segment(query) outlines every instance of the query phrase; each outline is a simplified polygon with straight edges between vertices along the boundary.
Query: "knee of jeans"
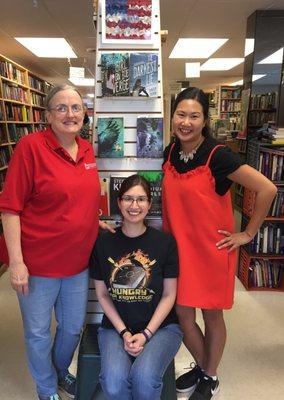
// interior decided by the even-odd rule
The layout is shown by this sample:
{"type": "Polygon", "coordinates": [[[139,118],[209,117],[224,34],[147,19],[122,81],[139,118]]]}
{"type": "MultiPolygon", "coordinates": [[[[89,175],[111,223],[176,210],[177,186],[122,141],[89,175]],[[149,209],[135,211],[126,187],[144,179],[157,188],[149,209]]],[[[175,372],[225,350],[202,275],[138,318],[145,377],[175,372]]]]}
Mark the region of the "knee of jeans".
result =
{"type": "Polygon", "coordinates": [[[100,376],[99,380],[104,393],[106,394],[108,398],[115,399],[119,399],[119,398],[123,392],[124,393],[126,389],[129,384],[123,377],[109,375],[105,377],[100,376]]]}
{"type": "Polygon", "coordinates": [[[136,394],[139,399],[147,399],[151,398],[151,393],[154,393],[162,389],[162,377],[154,376],[151,372],[151,371],[146,372],[148,373],[139,373],[138,375],[132,376],[132,386],[134,389],[136,394]]]}

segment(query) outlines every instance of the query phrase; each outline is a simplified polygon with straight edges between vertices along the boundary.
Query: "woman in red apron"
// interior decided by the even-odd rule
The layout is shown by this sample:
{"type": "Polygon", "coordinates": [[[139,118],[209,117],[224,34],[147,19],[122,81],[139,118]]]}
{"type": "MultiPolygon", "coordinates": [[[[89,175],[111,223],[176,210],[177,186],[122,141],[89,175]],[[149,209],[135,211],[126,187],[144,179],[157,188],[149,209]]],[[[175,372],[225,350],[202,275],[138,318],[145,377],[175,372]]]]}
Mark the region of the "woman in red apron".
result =
{"type": "Polygon", "coordinates": [[[230,309],[233,303],[236,257],[236,248],[251,241],[267,214],[271,203],[277,191],[276,187],[265,177],[257,171],[247,165],[243,165],[237,155],[211,137],[207,126],[209,105],[207,97],[201,89],[189,88],[181,92],[177,97],[174,105],[172,127],[176,140],[165,149],[163,192],[163,220],[164,230],[173,234],[177,240],[180,264],[180,273],[178,281],[177,310],[181,326],[184,333],[184,343],[197,363],[192,370],[177,379],[177,391],[191,393],[190,400],[210,400],[219,390],[219,382],[217,376],[217,368],[221,359],[226,339],[226,329],[223,317],[223,309],[230,309]],[[234,181],[256,192],[256,204],[254,213],[244,232],[234,233],[234,221],[229,188],[234,181]],[[204,334],[195,321],[195,308],[201,308],[205,326],[204,334]]]}

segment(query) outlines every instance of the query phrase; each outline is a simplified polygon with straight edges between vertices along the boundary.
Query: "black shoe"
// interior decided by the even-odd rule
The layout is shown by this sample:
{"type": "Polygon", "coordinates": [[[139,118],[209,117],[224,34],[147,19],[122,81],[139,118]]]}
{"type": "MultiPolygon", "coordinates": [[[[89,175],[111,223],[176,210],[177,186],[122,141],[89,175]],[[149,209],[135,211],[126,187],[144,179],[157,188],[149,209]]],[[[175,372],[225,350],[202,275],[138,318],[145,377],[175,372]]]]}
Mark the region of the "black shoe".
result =
{"type": "Polygon", "coordinates": [[[204,375],[200,380],[197,385],[193,393],[189,398],[189,400],[209,400],[213,398],[219,391],[219,381],[218,379],[214,380],[214,379],[208,376],[204,375]]]}
{"type": "Polygon", "coordinates": [[[73,399],[75,397],[76,385],[76,379],[74,376],[69,373],[65,376],[65,378],[59,380],[58,383],[58,389],[59,389],[65,393],[68,397],[73,399]]]}
{"type": "Polygon", "coordinates": [[[190,367],[192,368],[190,371],[180,376],[176,381],[176,390],[181,393],[189,392],[193,392],[200,378],[203,377],[203,373],[201,369],[197,364],[191,363],[190,367]]]}

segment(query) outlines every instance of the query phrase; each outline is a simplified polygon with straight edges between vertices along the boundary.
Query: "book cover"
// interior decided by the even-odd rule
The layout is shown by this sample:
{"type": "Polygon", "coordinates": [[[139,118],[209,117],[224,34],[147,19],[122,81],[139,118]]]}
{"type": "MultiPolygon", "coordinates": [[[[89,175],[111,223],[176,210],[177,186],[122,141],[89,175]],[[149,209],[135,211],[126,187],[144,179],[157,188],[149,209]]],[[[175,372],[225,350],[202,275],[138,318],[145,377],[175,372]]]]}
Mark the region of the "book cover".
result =
{"type": "Polygon", "coordinates": [[[101,56],[101,69],[102,91],[102,96],[112,97],[130,96],[129,87],[129,53],[103,53],[101,56]]]}
{"type": "Polygon", "coordinates": [[[130,53],[130,94],[135,97],[158,97],[158,53],[130,53]]]}
{"type": "Polygon", "coordinates": [[[163,174],[161,171],[139,171],[138,174],[142,176],[146,179],[147,179],[151,186],[152,204],[151,208],[149,211],[148,215],[151,216],[161,216],[162,212],[162,206],[161,208],[162,198],[162,187],[161,189],[163,174]]]}
{"type": "Polygon", "coordinates": [[[101,195],[100,199],[99,212],[99,216],[101,217],[105,217],[110,215],[109,212],[109,178],[100,178],[101,195]]]}
{"type": "Polygon", "coordinates": [[[111,176],[110,179],[109,193],[110,193],[109,201],[110,209],[110,215],[119,215],[120,213],[117,202],[118,195],[120,188],[121,184],[126,177],[124,176],[120,176],[114,177],[116,176],[111,176]]]}
{"type": "Polygon", "coordinates": [[[124,122],[123,117],[116,117],[118,118],[108,117],[104,118],[99,117],[97,120],[98,149],[98,157],[105,158],[120,158],[124,156],[124,122]]]}
{"type": "Polygon", "coordinates": [[[102,3],[102,42],[117,43],[121,42],[126,43],[137,43],[141,42],[146,43],[150,42],[152,38],[152,0],[104,0],[102,3]]]}
{"type": "Polygon", "coordinates": [[[137,157],[142,158],[163,158],[163,118],[152,118],[138,117],[137,120],[137,157]]]}

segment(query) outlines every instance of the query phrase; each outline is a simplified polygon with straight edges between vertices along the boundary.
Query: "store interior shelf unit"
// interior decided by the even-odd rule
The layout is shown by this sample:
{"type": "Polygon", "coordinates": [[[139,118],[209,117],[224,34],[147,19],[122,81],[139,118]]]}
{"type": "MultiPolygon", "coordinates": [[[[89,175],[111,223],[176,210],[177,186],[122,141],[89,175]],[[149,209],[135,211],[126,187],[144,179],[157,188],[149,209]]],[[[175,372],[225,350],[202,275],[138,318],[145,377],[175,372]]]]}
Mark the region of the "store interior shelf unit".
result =
{"type": "MultiPolygon", "coordinates": [[[[161,45],[160,28],[160,10],[158,1],[146,1],[144,5],[152,3],[151,22],[151,41],[133,41],[105,40],[104,34],[106,19],[104,11],[105,1],[98,1],[97,37],[96,46],[96,79],[94,105],[94,123],[93,142],[101,183],[101,217],[116,226],[122,222],[117,207],[116,197],[121,183],[124,178],[135,173],[146,174],[148,179],[152,179],[152,198],[160,199],[161,194],[160,183],[162,175],[161,169],[162,163],[162,149],[167,142],[163,128],[163,99],[161,45]],[[155,155],[148,154],[145,156],[139,143],[138,135],[140,124],[143,124],[142,135],[146,140],[151,124],[159,126],[159,129],[153,129],[152,133],[157,132],[162,132],[162,136],[160,141],[155,137],[161,148],[155,155]],[[110,151],[107,147],[107,143],[105,134],[108,130],[111,136],[118,135],[118,139],[113,144],[110,151]],[[157,185],[153,184],[155,176],[157,185]],[[142,86],[136,85],[139,80],[142,86]]],[[[99,321],[101,317],[101,310],[97,302],[94,290],[90,288],[87,317],[88,323],[94,323],[99,321]]],[[[151,215],[148,220],[151,226],[161,227],[161,209],[151,207],[151,215]]]]}
{"type": "Polygon", "coordinates": [[[6,173],[13,149],[17,141],[23,136],[31,132],[41,130],[45,128],[44,99],[51,85],[25,68],[9,59],[4,56],[0,55],[0,191],[4,182],[6,173]]]}
{"type": "MultiPolygon", "coordinates": [[[[241,250],[238,275],[245,287],[249,290],[273,290],[284,291],[284,172],[283,168],[284,152],[281,146],[265,144],[260,142],[250,141],[248,144],[248,164],[258,170],[275,183],[278,189],[277,194],[270,208],[268,215],[252,241],[241,250]]],[[[243,199],[243,213],[242,228],[245,229],[246,225],[254,210],[255,204],[256,194],[245,188],[243,199]]]]}

